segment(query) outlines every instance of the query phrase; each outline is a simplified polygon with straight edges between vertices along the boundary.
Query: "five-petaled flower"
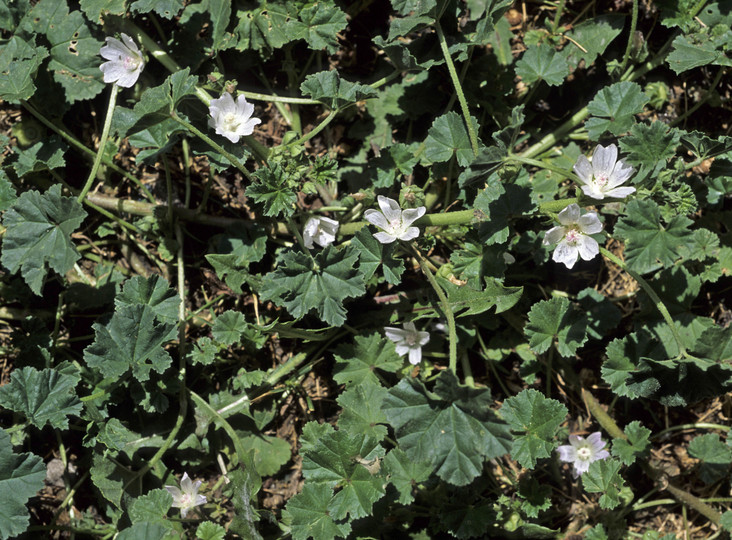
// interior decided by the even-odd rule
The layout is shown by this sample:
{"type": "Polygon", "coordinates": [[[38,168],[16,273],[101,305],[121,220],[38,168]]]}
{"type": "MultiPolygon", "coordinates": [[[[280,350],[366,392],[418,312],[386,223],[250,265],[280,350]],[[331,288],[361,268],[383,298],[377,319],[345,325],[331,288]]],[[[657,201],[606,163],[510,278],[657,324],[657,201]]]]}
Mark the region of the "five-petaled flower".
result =
{"type": "Polygon", "coordinates": [[[306,223],[303,230],[303,239],[305,247],[309,249],[313,248],[313,242],[324,248],[334,242],[339,226],[339,222],[329,218],[321,216],[322,217],[311,217],[306,223]]]}
{"type": "Polygon", "coordinates": [[[405,322],[402,329],[394,327],[384,327],[386,336],[395,343],[396,352],[401,356],[409,353],[409,362],[414,365],[419,364],[422,356],[421,348],[429,342],[430,337],[428,332],[418,331],[413,322],[405,322]]]}
{"type": "Polygon", "coordinates": [[[182,517],[185,518],[189,510],[199,505],[205,504],[207,501],[206,497],[198,494],[198,490],[202,483],[202,481],[193,482],[185,472],[180,482],[180,489],[176,486],[164,486],[167,491],[173,496],[173,507],[180,508],[182,517]]]}
{"type": "Polygon", "coordinates": [[[573,168],[579,178],[582,185],[580,186],[585,195],[594,199],[600,200],[606,197],[624,198],[637,190],[633,187],[619,187],[630,178],[634,171],[633,167],[626,164],[622,159],[617,161],[618,149],[613,143],[606,147],[599,145],[595,147],[591,163],[583,154],[579,157],[573,168]]]}
{"type": "Polygon", "coordinates": [[[564,462],[572,463],[574,467],[573,474],[577,477],[588,471],[589,467],[592,462],[607,458],[610,454],[605,448],[605,443],[601,438],[601,432],[595,432],[585,438],[581,436],[573,435],[569,436],[569,445],[562,445],[557,448],[560,460],[564,462]]]}
{"type": "Polygon", "coordinates": [[[381,243],[386,244],[391,243],[398,239],[405,241],[414,240],[419,234],[419,228],[410,225],[415,221],[424,215],[427,209],[423,206],[417,208],[401,210],[398,202],[392,199],[379,195],[377,198],[381,211],[373,209],[366,210],[364,217],[367,221],[374,225],[384,232],[374,233],[374,237],[381,243]]]}
{"type": "Polygon", "coordinates": [[[599,233],[603,227],[596,213],[591,211],[581,216],[580,207],[576,204],[571,204],[558,214],[557,218],[561,225],[554,227],[547,232],[543,241],[544,245],[557,244],[552,257],[555,262],[565,264],[570,270],[579,258],[589,261],[599,254],[599,244],[589,235],[599,233]]]}
{"type": "Polygon", "coordinates": [[[261,123],[261,119],[252,117],[254,110],[254,105],[247,102],[243,94],[238,97],[236,102],[230,93],[226,92],[219,98],[211,101],[209,107],[209,112],[211,116],[208,123],[210,127],[215,129],[216,134],[224,136],[233,143],[237,143],[242,136],[247,136],[252,134],[255,126],[261,123]]]}
{"type": "Polygon", "coordinates": [[[122,41],[112,37],[106,37],[106,45],[101,47],[99,54],[108,61],[101,64],[100,69],[103,73],[103,79],[105,83],[113,83],[121,87],[130,88],[135,84],[145,64],[140,50],[132,38],[126,34],[121,34],[122,41]]]}

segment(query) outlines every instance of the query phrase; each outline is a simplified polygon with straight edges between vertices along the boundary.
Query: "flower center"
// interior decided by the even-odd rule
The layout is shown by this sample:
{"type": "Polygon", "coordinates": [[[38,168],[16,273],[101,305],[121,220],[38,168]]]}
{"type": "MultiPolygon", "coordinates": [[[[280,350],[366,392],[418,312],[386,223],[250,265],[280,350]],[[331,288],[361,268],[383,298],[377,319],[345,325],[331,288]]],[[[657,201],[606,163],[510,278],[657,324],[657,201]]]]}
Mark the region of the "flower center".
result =
{"type": "Polygon", "coordinates": [[[140,59],[132,56],[125,56],[122,61],[124,68],[128,71],[135,71],[138,67],[140,63],[140,59]]]}
{"type": "Polygon", "coordinates": [[[181,507],[186,507],[193,506],[193,501],[191,495],[187,493],[183,493],[180,498],[180,501],[181,507]]]}
{"type": "Polygon", "coordinates": [[[226,131],[235,132],[237,131],[241,123],[238,116],[234,113],[227,113],[223,119],[223,126],[226,131]]]}
{"type": "Polygon", "coordinates": [[[592,456],[592,450],[589,446],[585,446],[580,448],[577,450],[577,455],[580,460],[585,461],[589,460],[592,456]]]}
{"type": "Polygon", "coordinates": [[[417,340],[416,341],[417,336],[415,334],[411,333],[407,335],[405,339],[408,345],[411,346],[415,345],[417,340]]]}
{"type": "Polygon", "coordinates": [[[565,235],[565,239],[568,244],[572,245],[576,245],[582,235],[580,232],[573,228],[570,228],[565,235]]]}
{"type": "Polygon", "coordinates": [[[596,177],[596,182],[600,187],[604,187],[607,183],[608,181],[608,177],[603,175],[601,175],[596,177]]]}

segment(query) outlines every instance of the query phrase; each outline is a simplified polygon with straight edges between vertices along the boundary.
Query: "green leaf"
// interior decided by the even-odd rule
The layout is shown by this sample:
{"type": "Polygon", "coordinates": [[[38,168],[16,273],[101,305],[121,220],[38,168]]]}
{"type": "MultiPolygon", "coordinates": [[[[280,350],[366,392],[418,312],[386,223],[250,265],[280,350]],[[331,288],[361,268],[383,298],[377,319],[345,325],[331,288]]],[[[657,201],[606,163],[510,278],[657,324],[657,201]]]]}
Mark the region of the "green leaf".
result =
{"type": "Polygon", "coordinates": [[[720,136],[715,139],[707,136],[703,133],[696,131],[683,133],[681,136],[681,142],[685,147],[689,149],[694,153],[696,158],[702,160],[722,154],[732,150],[732,136],[720,136]]]}
{"type": "Polygon", "coordinates": [[[230,310],[218,316],[214,322],[212,329],[212,334],[215,339],[223,344],[228,346],[238,342],[247,326],[244,315],[242,313],[230,310]]]}
{"type": "Polygon", "coordinates": [[[0,213],[11,207],[17,201],[17,195],[13,185],[4,171],[0,169],[0,213]]]}
{"type": "Polygon", "coordinates": [[[565,419],[568,411],[566,407],[557,401],[546,398],[538,391],[531,389],[526,389],[517,395],[506,400],[500,410],[501,415],[513,431],[521,434],[514,437],[511,452],[512,457],[518,461],[520,465],[530,469],[534,468],[538,459],[551,457],[551,452],[557,445],[554,439],[559,427],[565,419]]]}
{"type": "Polygon", "coordinates": [[[48,51],[42,47],[36,47],[33,42],[29,43],[17,36],[14,36],[0,48],[0,98],[12,104],[16,104],[23,100],[29,99],[36,91],[34,81],[36,73],[42,62],[48,55],[48,51]]]}
{"type": "Polygon", "coordinates": [[[92,99],[105,88],[99,68],[100,62],[99,51],[103,43],[93,37],[89,26],[80,11],[69,11],[66,3],[53,0],[42,0],[35,5],[26,19],[26,28],[32,32],[45,34],[51,46],[50,52],[51,60],[48,67],[54,72],[54,78],[65,89],[66,102],[73,103],[79,100],[92,99]]]}
{"type": "Polygon", "coordinates": [[[599,501],[601,509],[614,509],[621,503],[621,491],[627,490],[623,479],[619,474],[621,463],[612,459],[605,459],[591,463],[589,470],[582,475],[582,482],[586,491],[590,493],[603,493],[599,501]]]}
{"type": "Polygon", "coordinates": [[[566,44],[560,53],[565,59],[572,70],[576,69],[580,62],[584,60],[585,68],[589,68],[595,61],[598,56],[603,54],[607,48],[622,31],[626,16],[621,14],[605,14],[589,19],[573,27],[571,31],[563,34],[572,40],[566,44]]]}
{"type": "Polygon", "coordinates": [[[121,502],[124,491],[123,486],[128,482],[133,479],[134,472],[133,472],[105,457],[96,450],[93,457],[93,464],[90,470],[91,479],[96,487],[101,492],[105,499],[113,503],[117,508],[121,508],[121,502]]]}
{"type": "Polygon", "coordinates": [[[316,440],[310,440],[307,449],[302,449],[302,470],[307,483],[323,484],[331,488],[338,486],[342,489],[337,492],[328,505],[331,516],[338,521],[345,518],[355,519],[367,516],[371,514],[373,504],[385,494],[384,479],[377,469],[371,469],[371,465],[376,465],[376,460],[384,457],[384,450],[375,440],[361,434],[350,434],[343,430],[335,430],[331,428],[326,431],[316,440]]]}
{"type": "Polygon", "coordinates": [[[260,167],[253,175],[261,182],[250,184],[246,189],[245,194],[256,202],[262,205],[266,216],[277,217],[281,215],[287,218],[293,215],[297,198],[296,192],[287,185],[286,173],[280,164],[278,162],[273,166],[260,167]]]}
{"type": "Polygon", "coordinates": [[[18,157],[17,161],[13,164],[16,174],[20,177],[30,172],[36,172],[54,169],[65,165],[64,154],[69,147],[56,136],[52,136],[42,142],[39,142],[26,149],[16,149],[16,153],[18,157]]]}
{"type": "Polygon", "coordinates": [[[450,258],[455,274],[462,280],[466,280],[471,288],[479,289],[485,277],[503,278],[507,264],[504,255],[507,251],[499,246],[486,246],[478,240],[477,235],[469,233],[464,239],[461,249],[457,249],[452,253],[450,258]]]}
{"type": "Polygon", "coordinates": [[[104,16],[111,15],[124,15],[126,11],[126,4],[127,0],[80,0],[79,5],[81,9],[86,15],[89,20],[94,23],[102,24],[104,16]]]}
{"type": "Polygon", "coordinates": [[[297,19],[297,7],[265,2],[256,9],[247,11],[240,11],[236,14],[239,20],[235,32],[239,39],[236,48],[240,50],[250,50],[265,51],[270,54],[273,49],[277,49],[289,42],[300,38],[302,31],[301,22],[297,19]]]}
{"type": "Polygon", "coordinates": [[[224,40],[224,36],[231,17],[232,9],[232,4],[231,0],[208,0],[207,10],[211,19],[212,27],[212,31],[211,38],[213,42],[214,50],[219,49],[221,44],[224,40]]]}
{"type": "Polygon", "coordinates": [[[732,461],[732,448],[726,444],[722,442],[717,434],[708,433],[694,438],[689,444],[688,451],[691,456],[701,461],[699,472],[700,479],[706,484],[711,484],[727,476],[729,470],[729,466],[732,461]]]}
{"type": "Polygon", "coordinates": [[[229,472],[231,494],[230,498],[234,505],[234,517],[229,527],[229,533],[234,533],[243,538],[254,540],[262,540],[262,536],[259,534],[256,522],[259,518],[252,505],[256,502],[255,497],[261,487],[261,479],[255,471],[250,455],[240,456],[241,466],[229,472]]]}
{"type": "Polygon", "coordinates": [[[224,348],[223,345],[216,344],[208,337],[203,337],[196,341],[193,349],[189,353],[188,360],[194,365],[198,364],[205,365],[211,365],[216,359],[217,354],[224,348]]]}
{"type": "Polygon", "coordinates": [[[173,497],[166,489],[154,489],[132,501],[129,511],[130,518],[133,524],[142,522],[157,523],[163,524],[167,529],[172,527],[167,518],[167,514],[173,503],[173,497]]]}
{"type": "Polygon", "coordinates": [[[619,220],[615,227],[616,236],[623,240],[626,244],[625,254],[627,264],[633,270],[642,274],[650,272],[659,268],[665,268],[674,264],[681,254],[680,250],[691,240],[691,232],[688,227],[694,222],[683,216],[676,216],[666,224],[662,223],[658,205],[650,200],[636,200],[629,201],[626,207],[626,215],[619,220]]]}
{"type": "Polygon", "coordinates": [[[567,62],[561,54],[556,51],[553,47],[546,44],[540,44],[537,46],[531,46],[516,64],[516,75],[520,76],[525,84],[530,85],[538,81],[543,80],[550,86],[559,86],[569,74],[569,67],[567,62]]]}
{"type": "Polygon", "coordinates": [[[251,453],[255,469],[260,476],[271,476],[277,473],[283,465],[290,460],[292,452],[288,441],[280,438],[263,435],[254,435],[241,438],[242,445],[245,450],[251,453]]]}
{"type": "Polygon", "coordinates": [[[183,7],[183,0],[137,0],[130,5],[131,10],[137,13],[147,13],[153,11],[165,19],[171,19],[179,13],[183,7]]]}
{"type": "Polygon", "coordinates": [[[111,320],[106,324],[95,323],[93,327],[95,331],[95,342],[84,350],[84,358],[89,366],[99,370],[104,377],[121,377],[128,369],[132,369],[134,377],[141,382],[148,380],[152,369],[161,374],[170,366],[171,358],[162,345],[176,337],[176,325],[157,321],[153,311],[145,306],[136,306],[125,306],[116,310],[111,320]]]}
{"type": "Polygon", "coordinates": [[[728,30],[724,34],[717,36],[708,31],[676,37],[671,45],[673,49],[666,59],[669,66],[678,74],[691,69],[707,65],[732,66],[732,60],[728,56],[729,43],[732,38],[732,31],[728,30]]]}
{"type": "Polygon", "coordinates": [[[201,523],[196,530],[196,538],[200,540],[224,540],[226,535],[226,529],[220,525],[206,520],[205,522],[201,523]]]}
{"type": "Polygon", "coordinates": [[[656,121],[649,124],[641,123],[633,125],[629,134],[619,140],[621,150],[628,154],[623,158],[625,162],[639,168],[632,180],[636,184],[647,178],[655,178],[659,172],[667,167],[668,160],[673,158],[680,140],[681,132],[675,128],[670,128],[662,122],[656,121]]]}
{"type": "Polygon", "coordinates": [[[20,270],[25,281],[35,294],[40,295],[42,286],[49,267],[62,276],[72,268],[80,256],[71,242],[71,235],[86,217],[86,213],[74,198],[61,196],[61,186],[56,184],[42,195],[34,190],[23,193],[11,208],[6,211],[3,217],[3,224],[6,229],[2,241],[2,263],[12,274],[20,270]]]}
{"type": "Polygon", "coordinates": [[[493,173],[488,179],[486,188],[479,193],[474,202],[475,209],[481,211],[486,218],[479,225],[480,240],[488,245],[505,243],[508,239],[512,222],[519,216],[533,212],[536,206],[532,201],[530,188],[513,184],[504,184],[497,173],[493,173]]]}
{"type": "Polygon", "coordinates": [[[459,286],[445,279],[440,279],[440,285],[447,291],[448,302],[455,316],[460,317],[481,314],[495,306],[497,314],[506,311],[517,303],[523,292],[523,287],[505,287],[500,280],[492,278],[485,278],[485,289],[477,290],[468,285],[459,286]]]}
{"type": "Polygon", "coordinates": [[[115,298],[115,306],[119,308],[126,306],[144,305],[150,309],[159,320],[169,323],[177,323],[179,319],[178,311],[180,300],[176,291],[171,288],[166,280],[157,274],[153,274],[147,278],[136,276],[126,281],[121,290],[115,298]]]}
{"type": "Polygon", "coordinates": [[[414,492],[419,484],[426,481],[431,475],[433,467],[428,463],[416,461],[410,458],[405,452],[398,448],[394,448],[388,453],[384,459],[383,464],[384,471],[390,482],[399,491],[399,503],[407,505],[414,501],[414,492]]]}
{"type": "Polygon", "coordinates": [[[178,536],[178,535],[160,523],[139,522],[130,527],[120,531],[116,538],[119,540],[172,540],[178,536]]]}
{"type": "Polygon", "coordinates": [[[308,254],[291,251],[284,254],[280,265],[276,270],[265,275],[263,281],[261,295],[262,300],[271,300],[280,306],[284,306],[296,320],[302,317],[312,310],[316,310],[320,319],[330,325],[337,326],[345,322],[346,312],[343,302],[346,298],[359,296],[365,293],[363,278],[357,270],[355,265],[358,255],[355,248],[349,246],[339,250],[331,245],[316,254],[314,258],[308,254]]]}
{"type": "Polygon", "coordinates": [[[547,509],[552,506],[551,497],[552,491],[551,486],[544,484],[540,484],[538,480],[533,476],[525,475],[520,480],[518,494],[524,500],[521,504],[521,508],[528,517],[537,518],[540,512],[547,509]]]}
{"type": "Polygon", "coordinates": [[[601,371],[603,380],[609,384],[613,392],[619,396],[634,399],[640,397],[648,397],[659,389],[660,383],[657,378],[653,377],[647,364],[641,366],[635,363],[638,359],[647,355],[653,346],[649,333],[644,332],[639,334],[633,333],[624,338],[613,340],[606,348],[607,359],[603,364],[601,371]]]}
{"type": "Polygon", "coordinates": [[[529,313],[529,319],[524,331],[529,338],[529,344],[532,350],[538,353],[546,352],[556,340],[558,352],[564,357],[573,357],[578,349],[587,341],[587,317],[572,305],[564,297],[556,297],[549,300],[537,302],[532,307],[529,313]]]}
{"type": "Polygon", "coordinates": [[[247,228],[240,226],[233,226],[226,233],[215,235],[211,241],[213,245],[211,254],[204,256],[214,269],[218,277],[225,280],[226,284],[236,293],[242,293],[241,287],[249,278],[248,268],[250,264],[260,261],[266,253],[266,234],[262,228],[247,228]]]}
{"type": "Polygon", "coordinates": [[[302,84],[300,88],[302,93],[310,97],[323,103],[331,109],[339,109],[346,105],[372,97],[376,97],[377,91],[369,86],[358,83],[353,83],[341,78],[340,74],[334,70],[329,71],[323,71],[313,74],[307,76],[302,84]]]}
{"type": "Polygon", "coordinates": [[[0,405],[11,410],[24,414],[29,421],[38,428],[42,428],[47,423],[58,429],[68,429],[68,415],[79,415],[82,405],[75,393],[75,387],[81,377],[77,374],[73,375],[57,371],[49,368],[39,371],[32,367],[26,367],[12,371],[10,383],[0,387],[0,405]]]}
{"type": "Polygon", "coordinates": [[[338,427],[352,434],[362,434],[370,437],[379,442],[383,440],[387,434],[386,421],[386,417],[381,408],[387,390],[378,384],[373,382],[369,379],[365,379],[362,383],[350,387],[338,397],[337,402],[343,408],[338,420],[338,427]]]}
{"type": "Polygon", "coordinates": [[[46,468],[41,458],[31,453],[17,454],[13,453],[10,437],[6,431],[0,429],[0,539],[5,540],[19,535],[25,531],[29,523],[29,515],[25,505],[29,498],[35,495],[39,490],[43,488],[46,475],[46,468]]]}
{"type": "Polygon", "coordinates": [[[638,457],[645,453],[650,445],[649,437],[651,432],[648,428],[643,427],[639,421],[634,421],[627,425],[624,431],[628,439],[615,438],[612,442],[612,455],[618,458],[626,465],[630,465],[634,463],[638,457]]]}
{"type": "Polygon", "coordinates": [[[393,257],[394,249],[394,244],[382,244],[376,240],[366,226],[357,232],[351,242],[352,246],[359,252],[359,268],[363,275],[364,281],[368,281],[379,267],[382,267],[384,276],[387,282],[393,285],[398,285],[401,281],[401,276],[405,269],[404,263],[402,259],[396,259],[393,257]]]}
{"type": "MultiPolygon", "coordinates": [[[[456,113],[452,111],[435,119],[425,141],[425,157],[432,162],[447,162],[455,155],[459,166],[466,167],[475,159],[469,137],[463,118],[456,113]]],[[[479,131],[477,120],[471,117],[475,131],[479,131]]]]}
{"type": "Polygon", "coordinates": [[[511,438],[508,427],[499,420],[491,409],[492,401],[490,391],[484,388],[478,389],[459,385],[457,379],[451,372],[443,371],[438,376],[434,392],[428,391],[422,383],[416,379],[406,378],[390,390],[384,401],[383,409],[390,424],[394,429],[400,447],[412,460],[430,463],[438,476],[447,482],[459,486],[466,485],[482,473],[484,460],[495,458],[509,451],[511,438]]]}
{"type": "Polygon", "coordinates": [[[638,84],[633,82],[623,81],[604,87],[588,105],[588,110],[592,117],[585,123],[591,140],[598,140],[602,134],[608,131],[614,135],[620,135],[630,130],[635,122],[634,115],[641,112],[645,104],[649,100],[638,84]]]}
{"type": "Polygon", "coordinates": [[[721,517],[720,524],[726,531],[732,531],[732,511],[728,510],[723,513],[721,517]]]}
{"type": "Polygon", "coordinates": [[[337,383],[349,386],[357,386],[365,383],[380,384],[379,378],[376,374],[376,369],[387,372],[394,373],[403,366],[403,361],[396,353],[393,342],[385,338],[376,333],[366,336],[356,336],[354,344],[339,344],[333,353],[336,361],[333,377],[337,383]]]}
{"type": "Polygon", "coordinates": [[[329,54],[337,53],[338,47],[337,34],[345,29],[347,25],[346,14],[333,3],[320,1],[310,4],[299,12],[299,17],[303,24],[303,37],[311,49],[316,50],[326,49],[329,54]]]}
{"type": "Polygon", "coordinates": [[[592,288],[585,288],[577,295],[577,301],[580,309],[586,313],[588,320],[587,333],[588,337],[595,339],[602,339],[607,333],[618,325],[622,317],[620,310],[615,306],[613,302],[592,288]]]}
{"type": "Polygon", "coordinates": [[[390,0],[392,6],[399,14],[403,16],[411,14],[418,15],[424,15],[430,13],[437,5],[437,0],[390,0]]]}
{"type": "Polygon", "coordinates": [[[288,500],[286,510],[292,517],[291,533],[294,540],[306,540],[310,538],[317,540],[332,540],[337,537],[346,538],[352,529],[349,522],[336,523],[330,511],[329,507],[332,496],[332,490],[327,484],[314,484],[306,482],[301,493],[288,500]]]}

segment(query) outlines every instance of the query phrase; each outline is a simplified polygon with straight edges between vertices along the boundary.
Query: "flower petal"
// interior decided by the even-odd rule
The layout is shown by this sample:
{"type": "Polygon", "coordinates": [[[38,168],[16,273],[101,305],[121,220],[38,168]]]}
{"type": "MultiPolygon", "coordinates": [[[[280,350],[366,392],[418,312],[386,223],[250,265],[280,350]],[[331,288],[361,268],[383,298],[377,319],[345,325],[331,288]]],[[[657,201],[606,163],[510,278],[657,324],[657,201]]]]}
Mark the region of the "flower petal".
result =
{"type": "Polygon", "coordinates": [[[405,241],[409,241],[414,239],[418,237],[420,233],[419,227],[410,227],[404,231],[399,237],[400,240],[405,241]]]}
{"type": "Polygon", "coordinates": [[[607,147],[602,147],[601,145],[597,145],[593,153],[592,165],[595,177],[601,176],[608,178],[611,174],[615,166],[617,160],[618,148],[613,144],[611,144],[607,147]]]}
{"type": "Polygon", "coordinates": [[[603,228],[603,226],[595,212],[588,212],[588,213],[580,217],[578,221],[578,224],[582,233],[587,234],[595,234],[601,232],[603,228]]]}
{"type": "Polygon", "coordinates": [[[380,195],[377,198],[378,203],[382,211],[386,218],[390,222],[396,222],[401,221],[402,215],[402,211],[397,201],[380,195]]]}
{"type": "Polygon", "coordinates": [[[616,164],[609,179],[608,186],[611,187],[615,187],[622,184],[628,180],[636,170],[633,167],[627,164],[623,160],[619,160],[616,164]]]}
{"type": "Polygon", "coordinates": [[[370,223],[383,230],[391,230],[391,226],[382,212],[374,209],[369,209],[364,212],[364,219],[370,223]]]}
{"type": "Polygon", "coordinates": [[[574,203],[569,205],[557,215],[558,221],[563,225],[571,225],[576,223],[580,216],[580,207],[574,203]]]}
{"type": "Polygon", "coordinates": [[[611,189],[606,192],[607,197],[624,198],[635,192],[637,188],[631,187],[616,187],[618,188],[611,189]]]}
{"type": "Polygon", "coordinates": [[[555,226],[546,232],[543,242],[544,245],[551,245],[557,243],[563,239],[567,231],[565,227],[559,226],[555,226]]]}
{"type": "Polygon", "coordinates": [[[589,197],[598,200],[603,200],[606,194],[595,182],[591,182],[588,184],[580,186],[584,194],[589,197]]]}
{"type": "Polygon", "coordinates": [[[402,329],[395,327],[385,327],[384,329],[386,337],[395,342],[397,342],[405,340],[408,334],[408,332],[402,329]]]}
{"type": "Polygon", "coordinates": [[[402,213],[402,220],[403,226],[409,226],[415,221],[423,216],[426,212],[426,207],[419,207],[417,208],[409,209],[405,209],[402,213]]]}
{"type": "Polygon", "coordinates": [[[569,245],[566,241],[561,241],[557,246],[553,253],[552,258],[555,262],[564,264],[569,270],[573,267],[577,260],[578,256],[578,251],[577,247],[569,245]]]}
{"type": "Polygon", "coordinates": [[[580,155],[578,159],[573,168],[574,171],[583,183],[588,183],[592,180],[592,176],[593,172],[592,167],[588,159],[584,155],[580,155]]]}
{"type": "Polygon", "coordinates": [[[559,459],[564,462],[573,462],[577,459],[576,449],[571,445],[563,445],[556,448],[559,455],[559,459]]]}
{"type": "Polygon", "coordinates": [[[420,364],[422,358],[421,347],[414,347],[409,349],[409,362],[414,365],[420,364]]]}
{"type": "Polygon", "coordinates": [[[383,232],[373,233],[374,238],[378,241],[383,244],[389,244],[394,242],[398,239],[396,236],[383,232]]]}
{"type": "Polygon", "coordinates": [[[591,260],[599,254],[599,247],[597,242],[590,236],[582,235],[577,244],[577,250],[579,254],[582,259],[587,261],[591,260]]]}

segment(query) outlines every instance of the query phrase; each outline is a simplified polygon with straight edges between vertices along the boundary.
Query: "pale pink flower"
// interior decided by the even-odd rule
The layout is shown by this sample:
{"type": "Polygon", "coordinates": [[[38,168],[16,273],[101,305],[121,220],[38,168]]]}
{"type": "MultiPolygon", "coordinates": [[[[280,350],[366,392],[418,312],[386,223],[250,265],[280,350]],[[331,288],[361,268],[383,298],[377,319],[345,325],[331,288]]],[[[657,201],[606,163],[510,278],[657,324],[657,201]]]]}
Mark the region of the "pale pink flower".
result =
{"type": "Polygon", "coordinates": [[[233,143],[237,143],[242,136],[247,136],[252,134],[255,126],[261,123],[261,119],[252,117],[254,110],[254,105],[247,102],[243,94],[238,97],[236,102],[230,93],[226,92],[220,98],[212,100],[209,106],[209,110],[211,117],[208,123],[210,128],[214,128],[216,134],[224,136],[233,143]]]}
{"type": "Polygon", "coordinates": [[[573,168],[579,178],[582,185],[580,187],[585,195],[594,199],[601,200],[605,197],[624,198],[637,190],[633,187],[619,187],[628,180],[634,172],[633,166],[627,165],[622,159],[617,161],[618,149],[614,143],[606,147],[597,144],[593,154],[591,163],[583,154],[579,157],[573,168]]]}
{"type": "Polygon", "coordinates": [[[194,483],[185,472],[180,482],[180,488],[176,486],[164,486],[167,491],[173,496],[173,507],[180,508],[182,517],[185,518],[189,510],[199,505],[205,504],[207,501],[206,497],[198,494],[198,490],[203,482],[199,480],[194,483]]]}
{"type": "Polygon", "coordinates": [[[99,54],[108,61],[101,64],[100,69],[103,73],[103,79],[105,83],[113,83],[118,86],[127,88],[131,87],[135,84],[139,77],[145,64],[140,50],[132,38],[126,34],[120,34],[122,41],[112,37],[106,37],[106,45],[101,48],[99,54]]]}
{"type": "Polygon", "coordinates": [[[570,204],[556,216],[561,225],[548,230],[542,243],[546,245],[557,244],[552,257],[555,262],[564,263],[570,270],[579,258],[589,261],[599,254],[598,242],[588,235],[598,233],[602,230],[602,224],[594,211],[582,215],[578,204],[570,204]]]}
{"type": "Polygon", "coordinates": [[[421,348],[429,342],[430,336],[428,332],[418,331],[413,322],[408,322],[403,324],[403,329],[392,327],[384,327],[387,338],[394,342],[396,351],[401,356],[408,353],[410,363],[415,365],[420,363],[422,355],[421,348]]]}
{"type": "Polygon", "coordinates": [[[385,244],[391,243],[397,240],[409,241],[419,236],[419,228],[410,225],[415,221],[421,217],[427,212],[424,206],[416,208],[402,210],[397,201],[380,195],[377,198],[381,211],[373,209],[366,210],[363,217],[369,222],[383,231],[374,233],[374,236],[380,243],[385,244]]]}
{"type": "Polygon", "coordinates": [[[609,452],[605,449],[605,443],[601,438],[601,432],[594,432],[586,438],[576,435],[569,435],[569,445],[562,445],[557,448],[560,460],[564,462],[572,463],[574,467],[573,472],[574,476],[577,477],[588,471],[589,467],[592,462],[605,459],[610,456],[609,452]]]}

